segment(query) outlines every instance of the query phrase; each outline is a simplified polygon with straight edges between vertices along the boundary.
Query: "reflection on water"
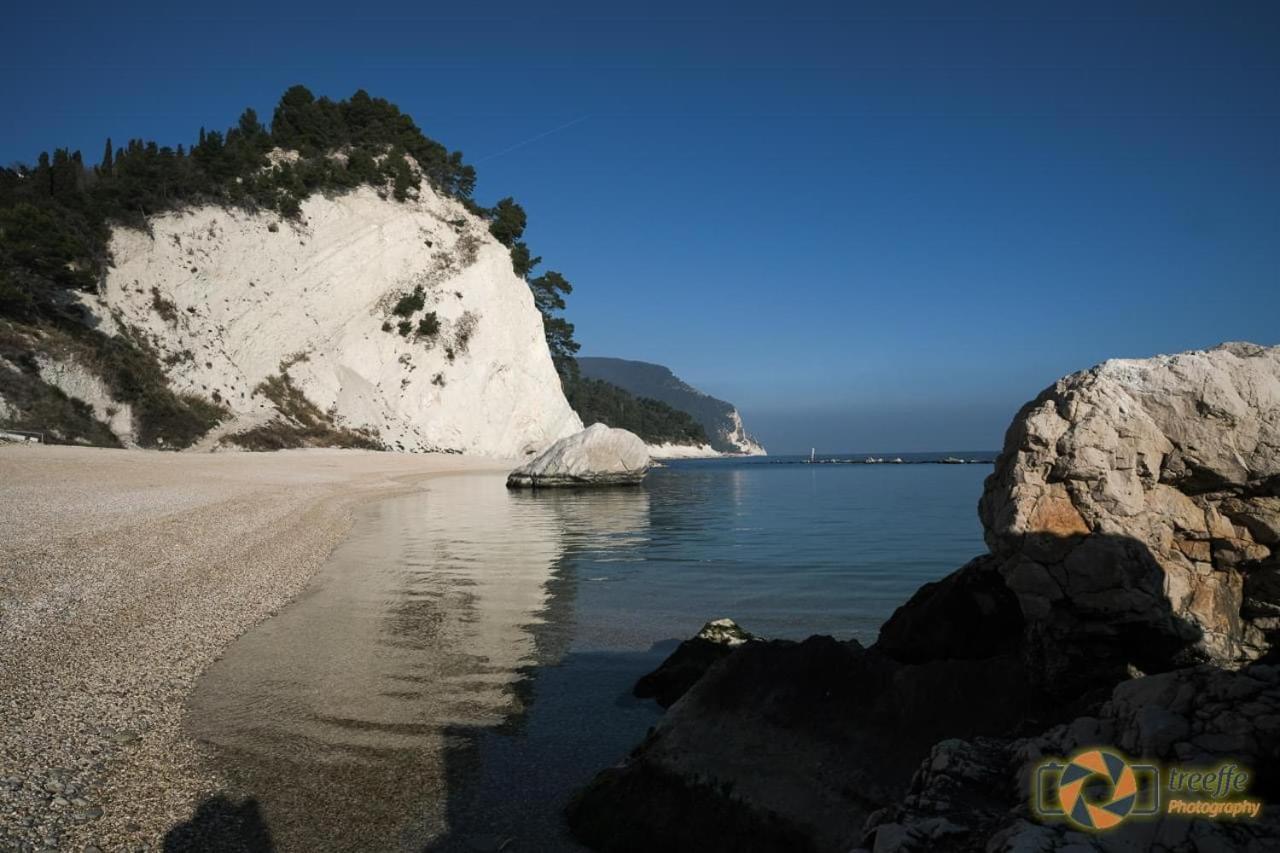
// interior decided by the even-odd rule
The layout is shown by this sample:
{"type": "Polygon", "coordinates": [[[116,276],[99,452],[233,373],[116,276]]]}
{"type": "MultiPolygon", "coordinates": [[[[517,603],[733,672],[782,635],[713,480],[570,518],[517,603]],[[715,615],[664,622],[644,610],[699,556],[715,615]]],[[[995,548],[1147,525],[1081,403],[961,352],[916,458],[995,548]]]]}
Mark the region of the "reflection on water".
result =
{"type": "Polygon", "coordinates": [[[564,655],[571,633],[575,580],[560,561],[567,542],[601,554],[624,552],[642,537],[648,522],[648,494],[641,489],[615,490],[584,500],[571,496],[508,493],[498,476],[452,476],[433,481],[424,493],[381,502],[364,510],[352,532],[300,599],[238,640],[201,681],[189,705],[188,728],[209,745],[241,795],[256,796],[279,849],[370,850],[419,849],[446,831],[447,792],[458,785],[473,729],[505,726],[524,717],[531,668],[554,664],[564,655]]]}
{"type": "Polygon", "coordinates": [[[938,578],[984,549],[974,507],[988,466],[778,466],[727,462],[678,464],[653,472],[643,487],[597,491],[508,492],[497,474],[432,479],[424,492],[371,505],[301,598],[238,640],[201,681],[191,702],[187,724],[228,778],[234,801],[254,796],[277,850],[329,851],[577,850],[562,830],[560,812],[570,792],[626,753],[658,718],[656,705],[629,698],[631,684],[707,619],[727,615],[765,636],[799,638],[816,632],[873,641],[879,624],[922,583],[938,578]]]}

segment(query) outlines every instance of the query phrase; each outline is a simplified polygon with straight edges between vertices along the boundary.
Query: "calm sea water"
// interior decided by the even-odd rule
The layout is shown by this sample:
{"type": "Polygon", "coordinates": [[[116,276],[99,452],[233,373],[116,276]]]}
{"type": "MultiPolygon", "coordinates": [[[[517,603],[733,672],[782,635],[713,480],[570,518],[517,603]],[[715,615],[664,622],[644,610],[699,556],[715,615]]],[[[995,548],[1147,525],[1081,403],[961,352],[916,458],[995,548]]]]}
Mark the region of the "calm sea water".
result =
{"type": "MultiPolygon", "coordinates": [[[[575,850],[559,820],[565,799],[598,770],[621,759],[660,715],[655,705],[630,698],[631,684],[709,619],[728,615],[756,634],[789,639],[824,633],[871,642],[884,619],[923,583],[941,577],[984,549],[975,508],[989,465],[800,465],[771,459],[675,462],[652,473],[642,488],[565,492],[508,492],[500,475],[460,475],[432,479],[422,492],[364,508],[351,535],[297,601],[241,638],[202,679],[190,703],[186,724],[226,779],[231,802],[278,850],[575,850]]],[[[192,819],[199,832],[221,833],[217,800],[192,819]]]]}

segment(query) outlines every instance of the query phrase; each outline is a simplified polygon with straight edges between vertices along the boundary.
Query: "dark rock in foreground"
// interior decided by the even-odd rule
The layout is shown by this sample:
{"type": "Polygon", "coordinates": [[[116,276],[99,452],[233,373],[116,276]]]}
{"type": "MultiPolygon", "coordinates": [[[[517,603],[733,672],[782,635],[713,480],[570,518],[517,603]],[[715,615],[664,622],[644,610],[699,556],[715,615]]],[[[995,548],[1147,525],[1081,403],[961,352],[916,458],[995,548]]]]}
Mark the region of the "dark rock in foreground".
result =
{"type": "Polygon", "coordinates": [[[731,850],[735,831],[718,821],[731,813],[739,826],[747,815],[786,836],[806,839],[807,846],[755,846],[759,850],[848,850],[872,812],[905,790],[916,767],[939,737],[1004,734],[1036,710],[1038,699],[1016,659],[961,661],[951,664],[904,665],[854,642],[814,636],[802,642],[762,641],[744,644],[715,666],[680,700],[628,762],[603,774],[569,807],[569,822],[578,838],[598,850],[731,850]],[[716,838],[719,831],[726,843],[690,845],[689,837],[716,838]],[[706,798],[716,792],[727,801],[709,809],[706,798]],[[651,810],[661,803],[661,821],[651,810]]]}
{"type": "Polygon", "coordinates": [[[1215,768],[1227,763],[1246,768],[1251,775],[1248,797],[1270,805],[1280,796],[1280,668],[1255,664],[1239,673],[1202,666],[1122,682],[1094,716],[1081,717],[1031,738],[985,738],[943,741],[934,746],[915,774],[905,797],[870,816],[856,851],[919,853],[977,850],[1008,851],[1181,851],[1219,850],[1258,853],[1280,849],[1280,818],[1273,806],[1264,805],[1259,820],[1133,820],[1094,838],[1062,825],[1037,822],[1027,805],[1034,770],[1045,757],[1070,755],[1084,747],[1105,744],[1154,764],[1215,768]]]}
{"type": "Polygon", "coordinates": [[[726,657],[736,649],[758,638],[744,630],[731,619],[719,619],[707,623],[694,638],[685,641],[654,671],[642,677],[635,686],[633,693],[638,698],[653,698],[664,708],[669,707],[702,677],[710,667],[726,657]]]}
{"type": "Polygon", "coordinates": [[[633,768],[615,768],[602,772],[589,787],[577,795],[567,810],[574,835],[593,849],[622,853],[653,853],[656,849],[672,853],[699,853],[703,851],[732,850],[741,853],[812,853],[815,849],[811,838],[773,813],[744,803],[711,784],[685,779],[653,765],[646,764],[633,768]],[[654,827],[671,827],[677,830],[663,835],[661,844],[655,841],[654,827]],[[618,810],[617,803],[643,804],[642,808],[618,810]]]}
{"type": "Polygon", "coordinates": [[[979,506],[990,552],[919,592],[890,618],[872,648],[819,636],[802,642],[749,642],[709,667],[624,763],[601,774],[568,808],[576,837],[598,850],[732,850],[895,851],[1280,850],[1280,816],[1269,806],[1258,821],[1136,820],[1097,836],[1039,820],[1029,811],[1030,775],[1039,760],[1094,745],[1117,749],[1136,759],[1208,768],[1229,760],[1254,771],[1249,796],[1266,802],[1280,796],[1280,672],[1275,665],[1280,631],[1280,349],[1233,343],[1210,351],[1136,361],[1113,361],[1058,382],[1018,413],[979,506]]]}

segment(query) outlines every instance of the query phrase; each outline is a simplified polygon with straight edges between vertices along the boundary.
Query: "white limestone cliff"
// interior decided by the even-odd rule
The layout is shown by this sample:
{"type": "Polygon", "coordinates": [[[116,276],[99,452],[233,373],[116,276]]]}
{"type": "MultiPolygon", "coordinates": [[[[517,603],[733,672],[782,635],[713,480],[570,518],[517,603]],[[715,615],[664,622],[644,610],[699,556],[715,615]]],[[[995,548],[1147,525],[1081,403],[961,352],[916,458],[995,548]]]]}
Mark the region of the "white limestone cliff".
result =
{"type": "Polygon", "coordinates": [[[768,455],[764,447],[746,432],[740,413],[734,407],[728,416],[731,426],[723,436],[723,440],[729,444],[735,446],[737,455],[756,456],[764,456],[768,455]]]}
{"type": "Polygon", "coordinates": [[[267,379],[281,376],[337,426],[372,433],[387,449],[411,451],[447,450],[503,457],[523,457],[583,428],[566,401],[544,339],[542,322],[526,283],[513,273],[508,250],[489,235],[486,225],[457,202],[434,193],[424,181],[416,197],[404,202],[387,199],[368,186],[334,198],[316,194],[305,201],[297,224],[273,214],[210,206],[160,215],[149,220],[149,232],[116,228],[109,246],[115,261],[94,310],[106,321],[137,328],[156,351],[175,391],[199,394],[230,408],[235,420],[218,431],[227,436],[277,417],[276,406],[258,387],[267,379]],[[397,301],[420,287],[425,305],[406,319],[392,313],[397,301]],[[419,320],[433,311],[439,327],[418,332],[419,320]],[[406,336],[397,328],[402,319],[412,327],[406,336]]]}
{"type": "Polygon", "coordinates": [[[651,458],[659,460],[717,458],[725,455],[708,444],[688,445],[683,444],[663,443],[659,444],[647,443],[646,447],[651,458]]]}

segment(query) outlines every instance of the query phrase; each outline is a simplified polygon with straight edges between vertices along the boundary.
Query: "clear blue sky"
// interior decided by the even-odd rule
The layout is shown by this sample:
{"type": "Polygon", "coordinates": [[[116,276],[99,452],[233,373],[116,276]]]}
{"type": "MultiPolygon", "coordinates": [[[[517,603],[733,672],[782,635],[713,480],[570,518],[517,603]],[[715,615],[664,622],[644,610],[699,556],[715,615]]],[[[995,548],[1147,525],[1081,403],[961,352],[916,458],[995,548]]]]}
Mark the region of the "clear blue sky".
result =
{"type": "Polygon", "coordinates": [[[585,353],[666,363],[689,382],[737,403],[772,449],[899,450],[996,447],[1015,408],[1059,375],[1113,356],[1142,356],[1240,339],[1280,343],[1280,3],[964,3],[470,4],[310,2],[263,12],[249,3],[170,3],[62,4],[45,17],[27,17],[37,4],[7,10],[0,161],[32,160],[41,149],[70,145],[96,162],[105,136],[188,143],[201,125],[226,127],[249,105],[267,118],[279,94],[294,82],[337,98],[362,88],[400,104],[433,137],[464,152],[480,171],[479,201],[514,195],[530,213],[530,245],[578,286],[569,308],[585,353]]]}

